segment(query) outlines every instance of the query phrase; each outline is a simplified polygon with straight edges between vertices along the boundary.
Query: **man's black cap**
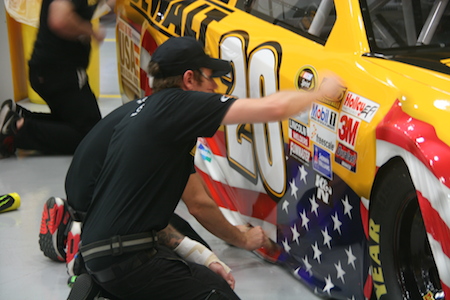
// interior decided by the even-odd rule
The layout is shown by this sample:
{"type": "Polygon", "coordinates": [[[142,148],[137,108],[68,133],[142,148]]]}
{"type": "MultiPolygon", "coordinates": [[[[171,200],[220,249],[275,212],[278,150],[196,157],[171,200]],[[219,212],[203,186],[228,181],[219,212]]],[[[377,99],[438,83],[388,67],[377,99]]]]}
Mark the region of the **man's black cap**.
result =
{"type": "Polygon", "coordinates": [[[188,70],[197,70],[201,68],[208,68],[213,70],[212,77],[219,77],[228,74],[231,70],[231,65],[228,61],[220,59],[215,59],[208,56],[204,51],[203,47],[195,38],[189,37],[172,37],[160,45],[156,50],[152,56],[151,61],[158,63],[161,71],[154,75],[157,78],[162,78],[184,74],[188,70]]]}

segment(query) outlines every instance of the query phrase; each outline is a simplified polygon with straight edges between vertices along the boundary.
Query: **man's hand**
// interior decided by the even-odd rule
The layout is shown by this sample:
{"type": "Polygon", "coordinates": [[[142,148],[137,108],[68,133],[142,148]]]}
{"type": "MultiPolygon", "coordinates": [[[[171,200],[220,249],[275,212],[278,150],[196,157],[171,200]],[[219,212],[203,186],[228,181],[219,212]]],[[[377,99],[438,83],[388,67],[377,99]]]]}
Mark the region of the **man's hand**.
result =
{"type": "Polygon", "coordinates": [[[100,27],[96,30],[93,30],[92,36],[98,43],[102,43],[104,40],[106,36],[106,31],[102,26],[98,26],[100,27]]]}
{"type": "Polygon", "coordinates": [[[333,101],[340,101],[342,98],[346,90],[344,81],[339,77],[333,73],[329,72],[324,73],[326,77],[325,77],[321,84],[319,88],[319,91],[326,100],[333,101]]]}
{"type": "Polygon", "coordinates": [[[212,262],[208,267],[214,272],[219,275],[226,280],[226,281],[230,286],[233,290],[235,286],[235,280],[231,272],[227,273],[225,269],[220,263],[216,262],[212,262]]]}
{"type": "Polygon", "coordinates": [[[243,247],[245,249],[251,251],[258,249],[268,242],[268,239],[263,230],[260,226],[252,227],[252,226],[248,224],[246,225],[239,225],[235,226],[244,234],[245,239],[245,243],[243,247]]]}

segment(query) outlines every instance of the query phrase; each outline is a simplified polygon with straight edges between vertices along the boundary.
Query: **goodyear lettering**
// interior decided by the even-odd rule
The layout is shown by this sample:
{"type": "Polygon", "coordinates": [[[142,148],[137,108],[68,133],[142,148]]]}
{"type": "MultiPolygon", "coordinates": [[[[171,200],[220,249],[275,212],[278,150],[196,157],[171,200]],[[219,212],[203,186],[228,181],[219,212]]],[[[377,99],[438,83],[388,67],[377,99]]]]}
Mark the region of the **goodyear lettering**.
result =
{"type": "Polygon", "coordinates": [[[379,249],[379,245],[373,245],[369,247],[369,252],[372,259],[379,265],[381,265],[381,262],[379,258],[379,254],[380,250],[379,249]]]}
{"type": "Polygon", "coordinates": [[[342,113],[339,122],[338,136],[339,140],[352,147],[354,147],[356,139],[357,133],[360,123],[361,122],[357,119],[353,118],[350,116],[342,113]]]}
{"type": "MultiPolygon", "coordinates": [[[[374,282],[373,286],[375,290],[375,292],[377,299],[380,299],[383,294],[384,296],[387,292],[386,287],[384,284],[381,284],[381,285],[375,282],[374,282]]],[[[376,272],[375,268],[373,271],[374,272],[376,272]]]]}
{"type": "Polygon", "coordinates": [[[312,119],[329,128],[333,130],[334,131],[335,129],[337,117],[337,113],[326,107],[316,103],[313,103],[313,105],[310,116],[311,118],[312,119]]]}
{"type": "Polygon", "coordinates": [[[369,235],[372,240],[378,244],[379,243],[379,239],[380,225],[376,224],[372,219],[370,219],[369,224],[369,235]]]}
{"type": "Polygon", "coordinates": [[[381,262],[379,258],[380,251],[379,242],[380,225],[376,224],[371,218],[369,221],[369,238],[376,244],[369,246],[369,252],[371,259],[379,266],[372,266],[372,273],[373,285],[377,299],[379,299],[388,292],[384,283],[384,278],[381,266],[381,262]]]}
{"type": "Polygon", "coordinates": [[[330,200],[330,196],[332,195],[332,189],[328,184],[328,180],[317,174],[316,173],[316,178],[315,185],[317,188],[317,198],[327,204],[329,204],[330,200]]]}

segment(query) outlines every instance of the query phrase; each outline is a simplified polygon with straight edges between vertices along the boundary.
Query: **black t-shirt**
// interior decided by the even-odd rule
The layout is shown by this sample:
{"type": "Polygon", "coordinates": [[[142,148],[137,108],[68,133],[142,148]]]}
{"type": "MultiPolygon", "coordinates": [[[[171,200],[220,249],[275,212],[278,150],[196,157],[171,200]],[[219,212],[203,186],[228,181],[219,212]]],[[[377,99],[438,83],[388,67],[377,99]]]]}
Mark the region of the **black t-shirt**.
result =
{"type": "Polygon", "coordinates": [[[174,89],[167,89],[150,96],[143,105],[139,106],[136,111],[124,117],[120,123],[115,126],[103,166],[94,190],[93,201],[83,228],[82,240],[84,245],[100,240],[109,238],[115,235],[123,235],[158,230],[165,228],[179,201],[193,166],[193,158],[190,152],[196,142],[197,137],[210,137],[214,135],[228,109],[235,99],[223,95],[174,89]]]}
{"type": "Polygon", "coordinates": [[[114,128],[125,116],[135,111],[138,106],[145,102],[146,98],[141,99],[129,102],[119,107],[110,113],[95,125],[83,139],[78,146],[73,156],[71,164],[66,175],[65,186],[67,200],[70,206],[77,212],[87,212],[89,206],[91,202],[95,184],[104,162],[109,144],[114,128]]]}
{"type": "MultiPolygon", "coordinates": [[[[56,0],[43,0],[40,15],[40,24],[32,55],[29,64],[31,65],[60,66],[69,66],[86,68],[89,62],[90,44],[79,41],[72,41],[61,38],[48,28],[48,13],[51,2],[56,0]]],[[[97,6],[99,0],[64,0],[73,2],[76,12],[82,19],[90,21],[97,6]]]]}

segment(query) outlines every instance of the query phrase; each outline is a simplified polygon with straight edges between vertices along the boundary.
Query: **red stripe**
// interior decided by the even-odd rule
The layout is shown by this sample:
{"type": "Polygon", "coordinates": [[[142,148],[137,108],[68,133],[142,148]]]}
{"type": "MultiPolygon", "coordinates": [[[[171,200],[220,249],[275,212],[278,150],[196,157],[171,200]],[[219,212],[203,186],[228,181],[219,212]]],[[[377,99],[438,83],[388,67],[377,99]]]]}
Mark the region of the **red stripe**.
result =
{"type": "Polygon", "coordinates": [[[208,146],[214,155],[218,156],[227,157],[226,150],[227,149],[225,141],[225,135],[224,131],[220,130],[218,130],[212,138],[203,138],[203,143],[208,146]]]}
{"type": "Polygon", "coordinates": [[[144,92],[144,96],[150,95],[152,93],[152,89],[150,88],[147,74],[144,69],[140,69],[140,87],[144,92]]]}
{"type": "Polygon", "coordinates": [[[369,228],[368,223],[369,225],[369,215],[368,210],[364,205],[362,201],[360,201],[360,208],[361,220],[364,232],[367,239],[369,238],[369,228]]]}
{"type": "Polygon", "coordinates": [[[450,176],[448,167],[450,164],[450,147],[437,137],[434,127],[432,125],[411,117],[401,109],[401,105],[397,99],[393,106],[389,112],[380,123],[376,130],[377,139],[383,140],[396,145],[410,152],[426,166],[430,169],[433,174],[444,184],[450,188],[450,176]]]}
{"type": "Polygon", "coordinates": [[[364,285],[364,295],[366,299],[371,299],[371,297],[373,286],[372,282],[373,284],[372,276],[369,274],[364,285]]]}
{"type": "Polygon", "coordinates": [[[429,201],[423,195],[420,191],[417,191],[418,198],[419,204],[421,209],[424,222],[426,224],[426,228],[427,232],[433,236],[433,238],[441,244],[444,254],[448,257],[450,257],[450,243],[447,241],[450,241],[450,230],[440,216],[439,212],[434,209],[429,201]]]}
{"type": "Polygon", "coordinates": [[[205,173],[200,170],[196,170],[202,177],[206,183],[211,193],[212,197],[216,202],[220,206],[233,211],[237,211],[244,215],[260,219],[275,225],[277,221],[277,203],[274,201],[266,194],[244,189],[232,187],[213,180],[205,173]]]}

